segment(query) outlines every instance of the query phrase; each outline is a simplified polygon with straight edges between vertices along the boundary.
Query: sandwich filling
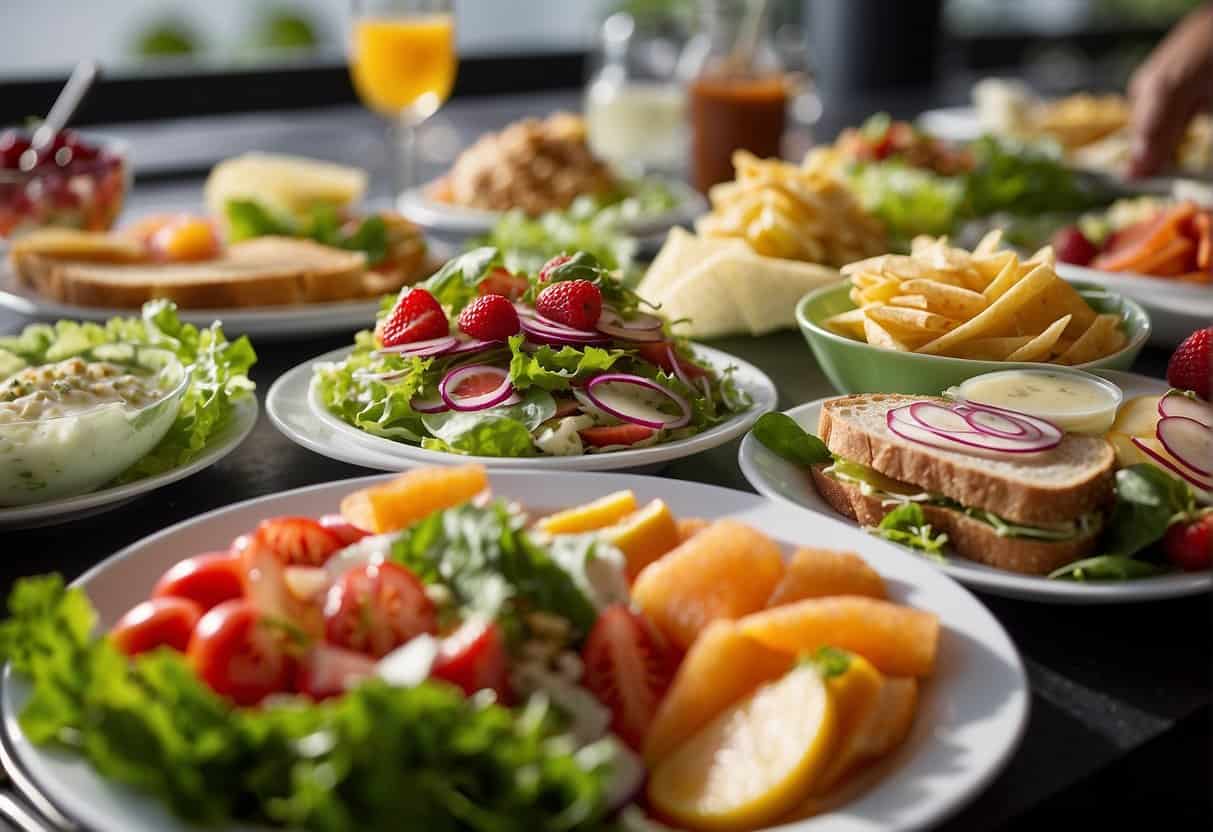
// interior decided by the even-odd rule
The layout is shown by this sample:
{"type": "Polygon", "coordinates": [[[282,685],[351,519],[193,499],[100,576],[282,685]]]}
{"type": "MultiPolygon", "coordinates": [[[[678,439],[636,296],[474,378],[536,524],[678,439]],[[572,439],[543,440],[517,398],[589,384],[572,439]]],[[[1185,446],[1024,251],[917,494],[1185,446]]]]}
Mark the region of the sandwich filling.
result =
{"type": "Polygon", "coordinates": [[[1012,538],[1029,538],[1053,542],[1072,540],[1098,531],[1102,524],[1102,515],[1098,513],[1083,514],[1073,520],[1045,525],[1023,525],[1006,519],[988,510],[964,505],[946,496],[925,491],[917,486],[891,478],[868,466],[836,456],[823,472],[836,480],[856,486],[864,495],[879,498],[885,507],[914,503],[943,507],[959,511],[976,520],[991,526],[998,536],[1012,538]]]}

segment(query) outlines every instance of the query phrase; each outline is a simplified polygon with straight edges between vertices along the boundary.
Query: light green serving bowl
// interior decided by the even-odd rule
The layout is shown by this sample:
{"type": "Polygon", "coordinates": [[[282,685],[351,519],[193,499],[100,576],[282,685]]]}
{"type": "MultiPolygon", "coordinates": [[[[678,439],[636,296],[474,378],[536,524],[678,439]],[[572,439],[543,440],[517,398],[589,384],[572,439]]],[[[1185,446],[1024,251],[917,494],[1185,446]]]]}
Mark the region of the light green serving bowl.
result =
{"type": "MultiPolygon", "coordinates": [[[[1029,363],[965,359],[894,351],[836,334],[820,323],[831,316],[856,308],[849,297],[850,281],[843,281],[813,291],[801,299],[796,308],[798,324],[819,365],[834,387],[841,393],[879,392],[934,395],[975,375],[1020,366],[1053,366],[1029,363]]],[[[1128,342],[1120,351],[1077,367],[1088,371],[1102,369],[1128,370],[1149,338],[1151,327],[1148,316],[1142,307],[1131,299],[1090,284],[1074,283],[1080,294],[1096,311],[1120,314],[1128,342]]]]}

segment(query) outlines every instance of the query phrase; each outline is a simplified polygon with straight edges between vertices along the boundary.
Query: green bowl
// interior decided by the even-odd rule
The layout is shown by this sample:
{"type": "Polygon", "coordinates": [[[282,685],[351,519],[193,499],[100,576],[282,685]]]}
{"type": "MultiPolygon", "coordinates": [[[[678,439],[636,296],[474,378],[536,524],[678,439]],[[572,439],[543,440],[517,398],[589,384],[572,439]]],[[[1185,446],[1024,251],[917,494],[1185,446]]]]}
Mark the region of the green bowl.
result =
{"type": "MultiPolygon", "coordinates": [[[[933,395],[976,375],[1018,366],[1053,366],[1036,363],[978,360],[900,352],[879,347],[834,333],[821,324],[826,318],[856,308],[849,297],[850,281],[843,281],[810,292],[799,301],[796,310],[798,324],[819,365],[833,386],[841,393],[878,392],[933,395]]],[[[1131,299],[1092,284],[1074,283],[1080,294],[1096,311],[1120,314],[1128,342],[1120,351],[1094,361],[1074,366],[1088,371],[1102,369],[1128,370],[1149,338],[1151,327],[1148,316],[1142,307],[1131,299]]]]}

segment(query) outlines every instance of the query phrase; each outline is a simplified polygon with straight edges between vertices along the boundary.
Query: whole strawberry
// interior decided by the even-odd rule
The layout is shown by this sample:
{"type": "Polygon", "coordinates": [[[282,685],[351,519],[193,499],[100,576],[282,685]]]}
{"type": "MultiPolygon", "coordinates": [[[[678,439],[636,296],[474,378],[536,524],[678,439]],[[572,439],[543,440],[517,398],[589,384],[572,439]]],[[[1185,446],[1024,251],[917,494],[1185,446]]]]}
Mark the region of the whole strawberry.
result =
{"type": "Polygon", "coordinates": [[[1213,327],[1207,327],[1191,334],[1177,347],[1168,364],[1166,376],[1168,383],[1173,387],[1183,390],[1191,390],[1206,401],[1210,400],[1210,387],[1213,380],[1213,327]]]}
{"type": "Polygon", "coordinates": [[[579,330],[594,330],[600,317],[602,308],[602,296],[598,287],[588,280],[559,281],[548,286],[536,297],[535,308],[539,314],[551,320],[579,330]]]}
{"type": "Polygon", "coordinates": [[[1164,548],[1171,563],[1184,571],[1198,571],[1208,569],[1213,565],[1213,514],[1205,514],[1193,520],[1176,523],[1168,529],[1164,538],[1164,548]]]}
{"type": "Polygon", "coordinates": [[[458,318],[459,329],[464,333],[474,338],[489,341],[503,341],[520,331],[520,322],[516,309],[508,298],[497,294],[488,294],[472,300],[461,312],[458,318]]]}
{"type": "Polygon", "coordinates": [[[449,334],[449,324],[444,310],[435,298],[425,288],[415,287],[404,292],[376,330],[382,347],[390,347],[442,337],[449,334]]]}

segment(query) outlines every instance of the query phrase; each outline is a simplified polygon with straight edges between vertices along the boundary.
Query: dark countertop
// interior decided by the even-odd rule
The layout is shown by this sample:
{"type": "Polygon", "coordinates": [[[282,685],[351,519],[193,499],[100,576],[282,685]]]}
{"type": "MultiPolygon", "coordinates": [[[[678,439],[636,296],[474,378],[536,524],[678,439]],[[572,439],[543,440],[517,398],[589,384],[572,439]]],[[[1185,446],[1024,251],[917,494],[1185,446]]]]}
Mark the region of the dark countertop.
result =
{"type": "MultiPolygon", "coordinates": [[[[1080,812],[1085,826],[1105,820],[1118,829],[1131,815],[1167,820],[1172,829],[1208,828],[1211,635],[1209,598],[1092,607],[1046,605],[979,595],[1007,629],[1023,654],[1032,687],[1032,713],[1022,747],[1007,768],[978,799],[941,828],[964,830],[1025,828],[1042,820],[1080,812]]],[[[264,415],[241,448],[213,467],[104,514],[58,526],[0,533],[0,592],[6,593],[17,576],[57,570],[71,577],[140,538],[205,511],[261,495],[371,472],[310,453],[281,436],[264,415]]],[[[361,111],[343,110],[299,117],[313,127],[310,138],[293,129],[290,115],[242,120],[235,134],[222,120],[214,122],[212,146],[222,155],[239,149],[281,147],[268,139],[280,133],[289,150],[349,160],[354,148],[382,148],[375,123],[361,111]]],[[[777,383],[783,408],[832,393],[797,332],[756,339],[728,339],[712,344],[763,367],[777,383]]],[[[448,107],[430,140],[432,161],[448,155],[483,130],[499,126],[522,113],[576,107],[575,95],[458,101],[448,107]]],[[[348,336],[258,344],[259,361],[252,374],[262,400],[271,383],[286,370],[307,358],[347,344],[348,336]]],[[[661,475],[750,490],[738,469],[737,442],[671,465],[661,475]]],[[[199,203],[198,179],[165,179],[162,167],[155,182],[138,187],[127,210],[133,215],[199,203]]],[[[172,159],[173,129],[155,125],[122,130],[148,158],[172,159]]],[[[1133,370],[1161,378],[1168,353],[1147,347],[1133,370]]],[[[25,322],[9,311],[0,311],[0,334],[17,331],[25,322]]],[[[852,118],[834,113],[832,122],[847,123],[890,101],[863,103],[852,118]]],[[[909,114],[918,108],[919,95],[893,99],[894,109],[909,114]]],[[[195,135],[193,147],[206,147],[195,135]]]]}

